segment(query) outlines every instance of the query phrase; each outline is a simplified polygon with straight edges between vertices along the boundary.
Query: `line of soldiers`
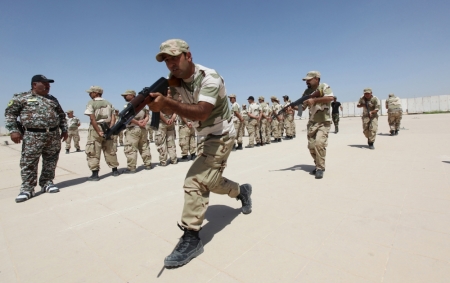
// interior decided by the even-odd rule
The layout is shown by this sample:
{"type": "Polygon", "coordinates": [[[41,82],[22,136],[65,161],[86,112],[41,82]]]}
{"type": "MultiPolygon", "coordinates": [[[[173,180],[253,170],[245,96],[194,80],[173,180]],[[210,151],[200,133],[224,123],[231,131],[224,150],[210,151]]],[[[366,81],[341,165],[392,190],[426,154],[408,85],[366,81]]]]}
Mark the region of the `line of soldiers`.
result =
{"type": "MultiPolygon", "coordinates": [[[[249,108],[247,111],[247,105],[243,104],[241,109],[239,105],[236,101],[236,95],[232,94],[228,96],[231,104],[232,119],[237,133],[236,142],[234,146],[234,150],[243,150],[242,139],[246,128],[249,135],[249,143],[245,148],[251,148],[255,147],[255,140],[257,147],[271,144],[273,142],[281,142],[284,130],[286,133],[286,140],[294,139],[296,135],[295,131],[294,114],[295,110],[289,107],[284,114],[276,115],[282,108],[277,97],[271,96],[272,106],[265,102],[265,98],[261,95],[258,99],[259,103],[255,103],[255,99],[252,95],[247,99],[249,103],[249,108]],[[271,137],[275,138],[272,141],[271,137]]],[[[286,107],[291,102],[288,96],[283,96],[286,107]]]]}

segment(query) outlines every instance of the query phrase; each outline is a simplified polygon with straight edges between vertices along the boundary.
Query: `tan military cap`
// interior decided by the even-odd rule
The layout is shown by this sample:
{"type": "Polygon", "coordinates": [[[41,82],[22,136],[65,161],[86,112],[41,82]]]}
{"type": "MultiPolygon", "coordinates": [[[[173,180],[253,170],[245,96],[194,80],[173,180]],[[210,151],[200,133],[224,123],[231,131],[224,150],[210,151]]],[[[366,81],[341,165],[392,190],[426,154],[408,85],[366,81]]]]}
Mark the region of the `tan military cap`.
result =
{"type": "Polygon", "coordinates": [[[163,61],[163,54],[167,54],[171,56],[177,56],[184,52],[190,52],[189,47],[189,45],[184,40],[178,39],[171,39],[164,42],[160,45],[160,52],[156,55],[156,59],[159,63],[163,61]]]}
{"type": "Polygon", "coordinates": [[[132,95],[136,96],[136,92],[133,90],[127,90],[122,94],[120,95],[124,96],[128,95],[132,95]]]}
{"type": "Polygon", "coordinates": [[[303,81],[309,80],[313,78],[320,78],[321,75],[319,71],[311,71],[307,73],[306,77],[303,78],[303,81]]]}
{"type": "Polygon", "coordinates": [[[66,113],[73,113],[73,110],[67,110],[66,113]]]}
{"type": "Polygon", "coordinates": [[[395,96],[392,92],[391,94],[390,92],[389,97],[394,97],[395,96]]]}
{"type": "Polygon", "coordinates": [[[262,96],[261,96],[257,99],[261,100],[265,100],[266,99],[262,96]]]}
{"type": "Polygon", "coordinates": [[[103,94],[103,89],[99,86],[92,86],[87,90],[85,91],[88,93],[95,93],[93,92],[103,94]]]}
{"type": "Polygon", "coordinates": [[[246,107],[246,104],[242,104],[242,107],[246,107]]]}
{"type": "Polygon", "coordinates": [[[231,98],[236,98],[236,95],[234,94],[232,94],[227,97],[231,98]]]}
{"type": "Polygon", "coordinates": [[[370,88],[365,88],[364,91],[364,93],[372,93],[372,89],[370,88]]]}
{"type": "Polygon", "coordinates": [[[271,96],[271,100],[279,101],[278,100],[278,98],[274,96],[271,96]]]}

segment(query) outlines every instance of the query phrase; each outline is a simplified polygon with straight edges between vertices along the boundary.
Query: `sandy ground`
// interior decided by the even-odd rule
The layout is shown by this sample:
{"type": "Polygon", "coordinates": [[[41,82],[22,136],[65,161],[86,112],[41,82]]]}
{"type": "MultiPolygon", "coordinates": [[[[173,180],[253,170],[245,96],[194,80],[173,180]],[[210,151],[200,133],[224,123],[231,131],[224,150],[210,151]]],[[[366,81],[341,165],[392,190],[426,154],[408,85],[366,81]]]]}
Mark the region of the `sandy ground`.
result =
{"type": "MultiPolygon", "coordinates": [[[[325,178],[319,181],[307,173],[313,169],[305,135],[306,120],[297,120],[297,138],[268,146],[232,152],[224,176],[241,183],[251,183],[253,187],[253,213],[244,216],[240,211],[240,202],[225,196],[212,194],[204,225],[200,233],[205,247],[204,253],[180,269],[163,269],[163,258],[171,252],[182,233],[177,227],[183,204],[183,180],[191,162],[144,170],[132,175],[110,176],[110,170],[102,159],[101,182],[86,182],[86,177],[90,175],[85,154],[72,152],[68,155],[61,151],[55,182],[62,191],[56,194],[42,194],[19,205],[14,202],[21,183],[19,164],[21,145],[3,145],[10,137],[0,137],[0,282],[268,282],[450,282],[450,183],[449,114],[404,116],[401,133],[395,137],[388,136],[387,117],[381,117],[375,150],[369,150],[363,134],[360,118],[342,118],[339,134],[330,133],[325,178]]],[[[118,151],[121,170],[127,166],[122,146],[118,151]]],[[[153,142],[151,148],[153,164],[160,162],[153,142]]],[[[82,150],[86,141],[86,132],[82,132],[82,150]]]]}

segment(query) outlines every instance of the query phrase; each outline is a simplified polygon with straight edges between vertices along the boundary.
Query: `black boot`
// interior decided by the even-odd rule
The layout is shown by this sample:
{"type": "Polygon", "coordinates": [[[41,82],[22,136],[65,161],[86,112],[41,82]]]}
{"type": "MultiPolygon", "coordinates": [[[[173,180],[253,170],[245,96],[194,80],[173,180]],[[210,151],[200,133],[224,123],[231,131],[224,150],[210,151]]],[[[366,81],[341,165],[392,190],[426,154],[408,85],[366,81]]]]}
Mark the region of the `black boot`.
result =
{"type": "Polygon", "coordinates": [[[66,152],[64,153],[69,154],[69,149],[66,149],[66,152]]]}
{"type": "Polygon", "coordinates": [[[78,148],[77,147],[76,152],[81,152],[81,150],[82,149],[78,148]]]}
{"type": "Polygon", "coordinates": [[[252,186],[249,184],[244,184],[240,186],[240,193],[237,197],[237,200],[241,200],[242,206],[242,210],[243,214],[248,214],[252,212],[252,199],[251,201],[252,186]]]}
{"type": "Polygon", "coordinates": [[[116,177],[120,175],[119,170],[118,172],[117,167],[113,168],[112,169],[112,176],[116,177]]]}
{"type": "Polygon", "coordinates": [[[323,177],[323,172],[325,171],[320,170],[316,170],[315,175],[315,179],[322,179],[323,177]]]}
{"type": "Polygon", "coordinates": [[[373,149],[371,150],[375,149],[373,144],[375,144],[373,142],[369,142],[369,149],[373,149]]]}
{"type": "Polygon", "coordinates": [[[242,150],[243,149],[242,144],[243,143],[238,143],[238,145],[236,149],[238,150],[242,150]]]}
{"type": "Polygon", "coordinates": [[[390,136],[394,136],[395,135],[395,131],[393,130],[390,131],[390,136]]]}
{"type": "Polygon", "coordinates": [[[194,153],[192,154],[191,155],[191,160],[195,160],[196,156],[196,154],[194,153]]]}
{"type": "Polygon", "coordinates": [[[98,175],[99,170],[94,170],[93,169],[92,174],[90,177],[89,176],[87,180],[90,181],[99,181],[100,179],[98,175]]]}
{"type": "Polygon", "coordinates": [[[395,130],[395,135],[398,135],[399,130],[395,130]]]}
{"type": "Polygon", "coordinates": [[[204,251],[202,242],[199,236],[199,231],[195,231],[186,229],[187,228],[181,227],[178,223],[178,225],[184,232],[184,233],[177,245],[170,255],[169,255],[164,259],[164,263],[165,267],[176,267],[181,266],[186,264],[193,258],[199,255],[204,251]]]}
{"type": "Polygon", "coordinates": [[[179,159],[179,162],[184,162],[189,161],[189,160],[187,155],[183,155],[185,156],[181,156],[183,157],[179,159]]]}

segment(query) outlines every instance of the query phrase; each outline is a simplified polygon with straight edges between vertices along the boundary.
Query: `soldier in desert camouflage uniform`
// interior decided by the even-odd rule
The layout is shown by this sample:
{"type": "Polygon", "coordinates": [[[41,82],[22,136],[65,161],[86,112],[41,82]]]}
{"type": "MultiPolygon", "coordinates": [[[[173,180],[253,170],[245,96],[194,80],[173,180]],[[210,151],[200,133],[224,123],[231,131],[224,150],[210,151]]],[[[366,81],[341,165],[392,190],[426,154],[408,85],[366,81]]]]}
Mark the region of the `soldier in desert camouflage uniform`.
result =
{"type": "MultiPolygon", "coordinates": [[[[151,162],[151,156],[150,149],[147,136],[147,131],[145,128],[149,118],[148,115],[148,109],[144,108],[126,125],[126,130],[124,134],[124,152],[127,159],[127,169],[122,173],[131,174],[136,173],[137,159],[137,153],[139,152],[141,156],[144,163],[144,169],[148,170],[152,169],[151,162]]],[[[133,90],[127,90],[121,95],[124,97],[125,101],[129,102],[136,97],[136,92],[133,90]]]]}
{"type": "Polygon", "coordinates": [[[270,144],[270,139],[271,139],[270,135],[270,131],[269,129],[271,121],[270,118],[270,108],[268,104],[264,102],[265,98],[261,95],[258,100],[259,100],[261,111],[260,129],[261,135],[261,145],[268,144],[270,144]]]}
{"type": "Polygon", "coordinates": [[[244,125],[245,127],[243,116],[242,118],[240,107],[238,103],[236,101],[236,94],[232,94],[228,96],[230,100],[231,106],[231,110],[232,118],[236,132],[237,136],[236,139],[237,143],[237,147],[234,145],[235,150],[241,150],[243,149],[242,145],[242,141],[244,130],[244,125]]]}
{"type": "Polygon", "coordinates": [[[276,117],[277,118],[272,119],[271,128],[272,126],[272,131],[274,139],[274,142],[281,142],[281,129],[280,124],[283,124],[282,115],[276,115],[282,108],[277,97],[273,96],[271,96],[271,100],[273,104],[272,107],[272,113],[274,113],[276,117]]]}
{"type": "Polygon", "coordinates": [[[248,148],[252,148],[254,147],[256,132],[258,128],[258,124],[260,119],[260,107],[254,102],[254,98],[253,96],[249,96],[248,100],[249,104],[249,108],[247,113],[249,117],[248,127],[249,139],[249,144],[245,147],[248,148]]]}
{"type": "Polygon", "coordinates": [[[398,135],[402,118],[402,110],[401,99],[391,93],[386,101],[386,108],[388,111],[388,121],[390,128],[390,134],[391,136],[395,135],[398,135]]]}
{"type": "Polygon", "coordinates": [[[38,165],[41,154],[42,156],[42,171],[39,180],[39,184],[43,192],[55,193],[60,191],[53,183],[55,175],[55,171],[61,147],[61,140],[66,140],[68,135],[67,123],[65,118],[65,114],[58,101],[55,97],[49,94],[50,84],[55,80],[48,79],[42,75],[34,75],[31,81],[31,91],[15,94],[9,102],[5,112],[5,117],[6,127],[10,132],[11,140],[15,143],[19,143],[23,139],[20,164],[21,170],[22,183],[19,194],[14,201],[19,202],[23,202],[34,196],[34,189],[37,184],[38,165]],[[24,129],[21,129],[16,122],[19,117],[24,129]]]}
{"type": "Polygon", "coordinates": [[[184,233],[178,244],[169,256],[165,258],[164,264],[168,267],[173,267],[185,264],[195,257],[203,252],[203,246],[199,236],[199,232],[209,203],[209,192],[226,195],[241,200],[243,213],[247,214],[251,212],[251,186],[247,184],[241,185],[221,176],[227,164],[227,160],[233,147],[236,134],[226,96],[224,80],[215,70],[193,63],[189,47],[185,41],[177,39],[172,39],[161,44],[160,51],[156,57],[158,62],[164,61],[171,74],[168,76],[178,79],[180,85],[172,87],[170,91],[175,99],[171,99],[155,93],[150,94],[154,99],[149,105],[152,111],[158,112],[163,109],[174,112],[183,117],[192,120],[198,136],[198,156],[193,163],[186,176],[183,188],[185,200],[180,227],[184,233]],[[183,104],[175,100],[178,96],[182,96],[183,104]]]}
{"type": "Polygon", "coordinates": [[[371,87],[364,89],[364,94],[359,100],[357,107],[359,108],[363,108],[362,122],[363,124],[363,132],[368,141],[369,149],[374,149],[374,142],[375,142],[378,125],[378,113],[380,105],[377,97],[373,96],[371,87]],[[368,106],[369,112],[367,109],[368,106]]]}
{"type": "Polygon", "coordinates": [[[66,145],[65,150],[66,148],[66,154],[69,154],[69,151],[71,146],[71,142],[72,138],[73,138],[75,149],[76,147],[76,152],[81,152],[80,146],[79,144],[80,138],[78,128],[80,125],[80,120],[76,117],[73,114],[73,110],[69,110],[66,112],[68,117],[67,119],[68,129],[68,137],[66,140],[66,145]]]}
{"type": "Polygon", "coordinates": [[[102,98],[103,90],[100,86],[92,86],[86,91],[92,99],[88,103],[84,114],[90,117],[90,126],[88,130],[88,138],[85,149],[85,152],[87,156],[88,165],[93,174],[88,179],[88,181],[99,181],[100,179],[98,175],[100,168],[100,160],[101,152],[103,151],[106,163],[112,170],[112,175],[116,177],[120,174],[117,169],[119,165],[116,154],[117,150],[116,143],[111,139],[107,140],[103,138],[103,132],[100,126],[101,123],[106,123],[110,128],[115,124],[114,109],[111,103],[102,98]]]}
{"type": "Polygon", "coordinates": [[[150,125],[151,123],[152,114],[149,110],[148,116],[149,114],[149,118],[148,121],[146,125],[146,129],[148,132],[148,137],[149,143],[155,142],[154,141],[154,131],[150,125]]]}
{"type": "Polygon", "coordinates": [[[246,104],[242,104],[242,112],[241,110],[242,117],[244,121],[244,127],[242,127],[242,136],[243,138],[245,134],[245,130],[246,128],[248,133],[248,123],[250,119],[248,115],[248,112],[246,104]]]}
{"type": "MultiPolygon", "coordinates": [[[[294,114],[295,110],[290,107],[288,107],[284,115],[284,128],[286,132],[286,139],[293,139],[294,133],[293,125],[294,123],[294,114]]],[[[289,96],[285,95],[284,97],[283,95],[284,103],[283,108],[292,102],[289,100],[289,96]]]]}
{"type": "Polygon", "coordinates": [[[170,157],[169,163],[174,164],[178,163],[176,152],[175,137],[175,123],[177,115],[175,113],[167,114],[160,111],[160,120],[159,127],[155,134],[155,144],[159,153],[160,166],[166,166],[168,161],[168,157],[170,157]]]}

